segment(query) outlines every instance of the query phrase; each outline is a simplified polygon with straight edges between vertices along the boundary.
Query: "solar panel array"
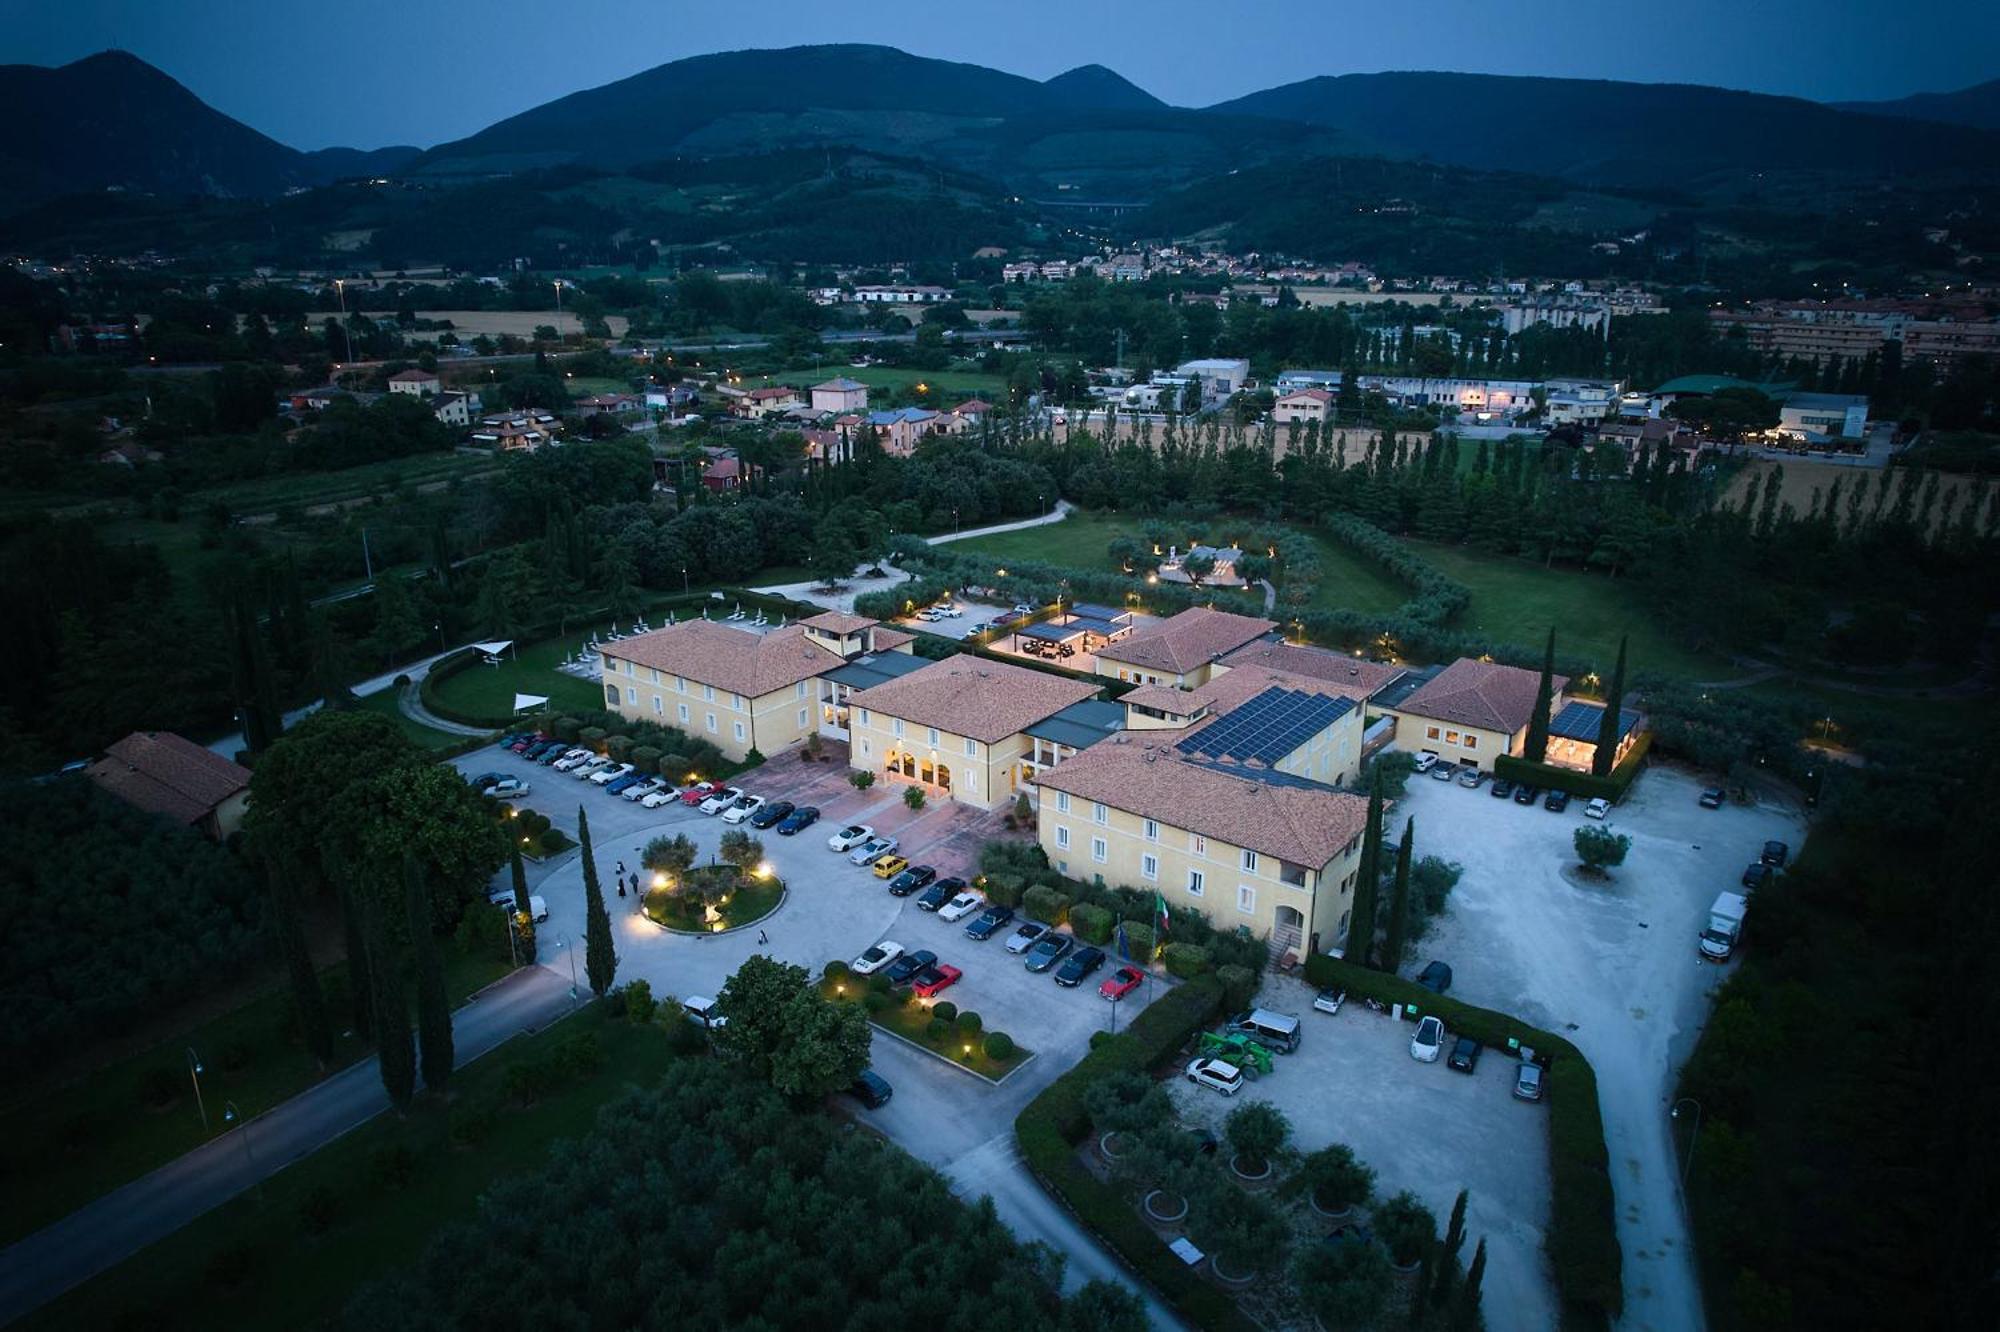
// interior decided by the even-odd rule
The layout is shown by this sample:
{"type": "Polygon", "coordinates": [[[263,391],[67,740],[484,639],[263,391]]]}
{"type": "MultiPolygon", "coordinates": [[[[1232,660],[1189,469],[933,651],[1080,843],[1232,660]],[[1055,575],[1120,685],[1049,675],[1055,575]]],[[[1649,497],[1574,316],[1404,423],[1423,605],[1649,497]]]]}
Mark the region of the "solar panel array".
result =
{"type": "Polygon", "coordinates": [[[1095,603],[1075,603],[1069,608],[1070,613],[1080,618],[1101,620],[1110,622],[1130,613],[1095,603]]]}
{"type": "MultiPolygon", "coordinates": [[[[1572,700],[1551,720],[1550,736],[1592,743],[1598,741],[1604,708],[1598,705],[1572,700]]],[[[1620,710],[1620,739],[1632,729],[1638,718],[1638,712],[1628,705],[1620,710]]]]}
{"type": "Polygon", "coordinates": [[[1175,747],[1185,754],[1273,765],[1354,707],[1353,700],[1271,687],[1215,721],[1180,740],[1175,747]]]}

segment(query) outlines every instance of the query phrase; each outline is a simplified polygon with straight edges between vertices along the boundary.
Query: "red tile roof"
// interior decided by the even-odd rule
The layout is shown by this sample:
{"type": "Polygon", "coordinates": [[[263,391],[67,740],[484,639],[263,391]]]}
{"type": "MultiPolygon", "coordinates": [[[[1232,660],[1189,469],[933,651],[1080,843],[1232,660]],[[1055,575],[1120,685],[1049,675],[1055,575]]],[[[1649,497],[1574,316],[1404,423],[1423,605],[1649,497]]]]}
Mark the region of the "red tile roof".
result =
{"type": "Polygon", "coordinates": [[[697,618],[604,646],[608,675],[610,662],[622,660],[755,699],[843,664],[843,657],[810,640],[799,626],[792,625],[763,634],[697,618]]]}
{"type": "Polygon", "coordinates": [[[961,654],[926,666],[899,678],[853,694],[849,706],[863,708],[897,719],[989,743],[999,741],[1099,692],[1093,683],[961,654]]]}
{"type": "Polygon", "coordinates": [[[193,825],[250,784],[251,771],[171,732],[137,732],[109,746],[105,757],[88,767],[86,774],[105,791],[140,809],[193,825]]]}
{"type": "Polygon", "coordinates": [[[1180,674],[1192,671],[1276,629],[1274,621],[1197,607],[1185,610],[1168,619],[1140,628],[1125,638],[1098,649],[1097,657],[1165,673],[1180,674]]]}
{"type": "MultiPolygon", "coordinates": [[[[1462,657],[1408,697],[1395,711],[1511,735],[1524,729],[1531,719],[1539,686],[1540,672],[1462,657]]],[[[1557,694],[1567,685],[1568,676],[1555,675],[1552,687],[1557,694]]]]}

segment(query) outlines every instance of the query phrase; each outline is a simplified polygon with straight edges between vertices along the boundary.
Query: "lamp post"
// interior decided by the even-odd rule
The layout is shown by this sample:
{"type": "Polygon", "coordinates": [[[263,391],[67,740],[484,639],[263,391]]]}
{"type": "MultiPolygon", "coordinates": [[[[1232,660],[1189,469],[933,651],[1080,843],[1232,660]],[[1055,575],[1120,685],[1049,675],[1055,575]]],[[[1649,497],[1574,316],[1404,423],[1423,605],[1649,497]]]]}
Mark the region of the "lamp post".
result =
{"type": "Polygon", "coordinates": [[[1675,1102],[1670,1110],[1670,1119],[1679,1119],[1683,1106],[1691,1106],[1693,1110],[1693,1120],[1686,1152],[1682,1159],[1680,1174],[1680,1180],[1684,1203],[1687,1178],[1698,1138],[1702,1107],[1698,1101],[1690,1097],[1684,1097],[1675,1102]]]}
{"type": "Polygon", "coordinates": [[[443,627],[441,621],[434,624],[434,628],[439,636],[441,654],[447,651],[443,627]]]}
{"type": "Polygon", "coordinates": [[[191,1046],[186,1049],[187,1062],[196,1097],[205,1137],[209,1130],[209,1122],[207,1118],[199,1078],[204,1068],[195,1050],[191,1046]]]}
{"type": "Polygon", "coordinates": [[[351,363],[353,359],[351,336],[344,301],[344,280],[336,278],[334,282],[340,309],[342,329],[346,348],[347,361],[351,363]]]}
{"type": "Polygon", "coordinates": [[[569,993],[574,1008],[576,1002],[578,990],[575,966],[575,955],[566,934],[558,934],[557,947],[567,953],[571,974],[571,983],[569,993]]]}
{"type": "MultiPolygon", "coordinates": [[[[246,1170],[256,1193],[257,1199],[261,1206],[263,1199],[261,1180],[258,1176],[254,1151],[250,1139],[247,1120],[243,1120],[240,1130],[246,1161],[246,1170]]],[[[241,1112],[233,1101],[225,1101],[224,1116],[226,1124],[235,1125],[242,1119],[241,1112]]]]}

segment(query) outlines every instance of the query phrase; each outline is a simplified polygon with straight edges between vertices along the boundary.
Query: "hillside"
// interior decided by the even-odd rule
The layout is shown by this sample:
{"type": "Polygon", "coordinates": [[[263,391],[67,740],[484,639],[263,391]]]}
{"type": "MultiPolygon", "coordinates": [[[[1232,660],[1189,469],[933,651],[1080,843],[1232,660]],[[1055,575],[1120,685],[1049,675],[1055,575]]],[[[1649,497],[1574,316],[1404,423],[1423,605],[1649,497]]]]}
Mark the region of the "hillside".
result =
{"type": "Polygon", "coordinates": [[[1252,94],[1208,109],[1215,112],[1306,122],[1342,131],[1392,154],[1483,168],[1518,170],[1604,185],[1679,186],[1777,169],[1817,171],[1844,177],[1890,177],[1965,170],[1989,174],[2000,161],[2000,135],[1967,127],[1916,126],[1892,117],[1856,114],[1802,100],[1692,85],[1618,83],[1610,81],[1408,72],[1319,77],[1252,94]]]}
{"type": "Polygon", "coordinates": [[[1831,103],[1836,109],[1880,116],[1909,118],[1969,126],[1990,130],[2000,130],[2000,78],[1953,92],[1945,93],[1924,93],[1887,101],[1831,103]]]}

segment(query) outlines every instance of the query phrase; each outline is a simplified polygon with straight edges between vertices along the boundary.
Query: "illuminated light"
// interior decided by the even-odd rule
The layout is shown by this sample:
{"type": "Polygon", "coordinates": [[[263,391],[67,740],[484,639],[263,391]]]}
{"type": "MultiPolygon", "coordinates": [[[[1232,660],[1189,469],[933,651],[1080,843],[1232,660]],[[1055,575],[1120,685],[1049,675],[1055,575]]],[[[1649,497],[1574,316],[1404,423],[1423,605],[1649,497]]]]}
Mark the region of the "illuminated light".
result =
{"type": "Polygon", "coordinates": [[[656,872],[653,877],[652,886],[656,889],[663,889],[668,886],[668,880],[666,875],[662,872],[656,872]]]}

